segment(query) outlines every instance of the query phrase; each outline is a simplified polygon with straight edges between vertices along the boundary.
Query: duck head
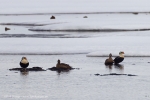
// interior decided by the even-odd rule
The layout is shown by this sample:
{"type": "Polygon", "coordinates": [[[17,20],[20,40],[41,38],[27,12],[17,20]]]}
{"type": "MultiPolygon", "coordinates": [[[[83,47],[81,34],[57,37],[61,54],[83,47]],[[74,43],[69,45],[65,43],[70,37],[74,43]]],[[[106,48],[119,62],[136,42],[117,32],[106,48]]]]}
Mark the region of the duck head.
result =
{"type": "Polygon", "coordinates": [[[119,56],[124,58],[124,54],[126,54],[122,51],[120,51],[119,54],[119,56]]]}
{"type": "Polygon", "coordinates": [[[60,60],[58,59],[57,63],[58,61],[58,64],[60,64],[60,60]]]}
{"type": "Polygon", "coordinates": [[[109,55],[110,59],[112,56],[111,52],[109,55]]]}
{"type": "Polygon", "coordinates": [[[21,63],[26,64],[28,63],[28,61],[26,57],[22,57],[21,63]]]}

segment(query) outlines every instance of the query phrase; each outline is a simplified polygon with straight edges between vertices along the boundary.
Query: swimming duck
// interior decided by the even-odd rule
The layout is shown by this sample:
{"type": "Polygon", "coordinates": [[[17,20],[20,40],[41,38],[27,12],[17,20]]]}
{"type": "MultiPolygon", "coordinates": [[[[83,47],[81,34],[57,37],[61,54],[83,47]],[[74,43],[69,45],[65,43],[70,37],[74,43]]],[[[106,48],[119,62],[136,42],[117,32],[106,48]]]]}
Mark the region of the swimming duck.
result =
{"type": "Polygon", "coordinates": [[[68,64],[62,63],[60,63],[62,62],[58,59],[56,66],[56,68],[69,69],[73,68],[68,64]]]}
{"type": "Polygon", "coordinates": [[[118,55],[114,60],[114,63],[117,64],[123,61],[124,59],[124,54],[126,54],[122,51],[120,51],[119,53],[119,57],[118,55]]]}
{"type": "Polygon", "coordinates": [[[23,68],[27,68],[29,65],[29,63],[26,57],[22,57],[21,61],[20,62],[20,66],[23,68]]]}
{"type": "Polygon", "coordinates": [[[113,63],[112,54],[110,52],[109,57],[109,58],[105,60],[105,65],[112,65],[113,63]]]}

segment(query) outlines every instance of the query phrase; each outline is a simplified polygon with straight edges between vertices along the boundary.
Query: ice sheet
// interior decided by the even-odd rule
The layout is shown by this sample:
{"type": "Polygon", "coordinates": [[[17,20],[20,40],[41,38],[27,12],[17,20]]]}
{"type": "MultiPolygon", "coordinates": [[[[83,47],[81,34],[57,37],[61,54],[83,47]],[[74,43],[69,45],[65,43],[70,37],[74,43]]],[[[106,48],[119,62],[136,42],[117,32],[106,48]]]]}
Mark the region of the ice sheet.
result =
{"type": "MultiPolygon", "coordinates": [[[[148,11],[150,2],[147,0],[141,1],[141,0],[129,2],[129,0],[121,0],[123,1],[115,0],[112,4],[112,1],[108,0],[107,1],[101,0],[88,1],[83,0],[81,1],[75,0],[71,1],[67,0],[62,1],[46,0],[34,0],[30,3],[32,1],[25,0],[21,1],[17,0],[13,0],[11,4],[9,0],[0,0],[0,13],[1,18],[0,23],[2,27],[7,26],[13,29],[7,32],[0,32],[1,36],[0,47],[0,54],[43,54],[47,55],[66,54],[84,54],[88,56],[108,56],[109,52],[113,54],[113,56],[117,56],[120,51],[124,51],[126,56],[150,56],[149,38],[150,34],[149,31],[145,31],[137,32],[140,30],[150,30],[150,20],[149,13],[139,13],[137,14],[133,13],[127,14],[117,13],[113,14],[109,13],[105,14],[91,14],[91,12],[133,12],[131,11],[143,12],[148,11]],[[45,36],[48,35],[55,36],[53,37],[30,37],[33,35],[37,34],[45,36]],[[47,15],[27,15],[32,13],[47,13],[47,15]],[[56,16],[56,20],[50,20],[52,13],[56,16]],[[115,31],[122,30],[130,32],[114,32],[108,33],[115,30],[115,31]],[[28,29],[34,31],[43,31],[41,32],[33,33],[28,31],[28,29]],[[65,36],[61,37],[60,38],[60,34],[55,31],[62,31],[61,34],[65,36]],[[15,15],[6,16],[3,14],[13,14],[15,15]],[[28,14],[26,15],[20,15],[16,16],[15,14],[28,14]],[[74,14],[78,12],[85,13],[83,14],[74,14]],[[93,32],[89,32],[90,31],[97,30],[97,33],[93,32]],[[77,32],[82,30],[87,32],[77,32]],[[3,36],[1,35],[7,35],[7,38],[3,36]],[[76,33],[69,31],[77,31],[76,33]],[[15,35],[20,36],[21,37],[15,37],[15,35]],[[76,34],[77,38],[73,38],[76,34]],[[86,16],[89,18],[82,18],[86,16]],[[107,31],[104,33],[100,31],[107,31]],[[73,14],[67,14],[71,12],[73,14]],[[22,30],[26,28],[26,31],[22,30]],[[14,35],[11,37],[12,33],[14,35]],[[49,31],[51,32],[44,32],[49,31]],[[22,34],[25,36],[20,35],[22,34]],[[16,27],[14,28],[10,27],[16,27]]],[[[1,29],[4,31],[4,28],[1,29]]]]}
{"type": "Polygon", "coordinates": [[[150,5],[149,0],[131,0],[133,1],[127,0],[113,0],[113,3],[112,0],[75,0],[58,0],[60,1],[52,0],[32,0],[32,4],[30,0],[12,0],[10,3],[10,0],[1,0],[0,3],[0,14],[14,14],[18,13],[23,14],[28,13],[26,14],[33,13],[70,13],[75,12],[73,13],[82,12],[123,12],[138,11],[143,12],[148,11],[149,13],[150,5]]]}
{"type": "Polygon", "coordinates": [[[1,25],[8,25],[23,26],[28,27],[29,30],[34,31],[75,31],[98,31],[96,32],[103,31],[109,31],[107,32],[114,31],[137,31],[150,30],[150,25],[149,27],[150,21],[149,14],[137,14],[139,15],[131,14],[57,14],[55,15],[56,19],[52,20],[49,18],[53,15],[33,15],[25,16],[27,15],[21,16],[2,16],[3,21],[2,19],[0,22],[1,25]],[[84,18],[82,17],[86,16],[89,18],[84,18]],[[34,20],[31,20],[32,19],[34,20]]]}
{"type": "MultiPolygon", "coordinates": [[[[0,46],[1,46],[0,50],[0,54],[43,54],[47,55],[74,54],[87,54],[87,56],[108,56],[109,52],[113,54],[113,56],[117,56],[120,50],[125,52],[125,56],[150,56],[150,50],[149,43],[150,45],[149,38],[150,40],[148,32],[147,35],[143,36],[134,36],[137,34],[129,35],[124,35],[127,33],[122,33],[122,35],[113,35],[109,34],[110,36],[105,35],[97,37],[85,38],[1,38],[0,46]]],[[[132,33],[133,32],[129,33],[132,34],[132,33]]]]}

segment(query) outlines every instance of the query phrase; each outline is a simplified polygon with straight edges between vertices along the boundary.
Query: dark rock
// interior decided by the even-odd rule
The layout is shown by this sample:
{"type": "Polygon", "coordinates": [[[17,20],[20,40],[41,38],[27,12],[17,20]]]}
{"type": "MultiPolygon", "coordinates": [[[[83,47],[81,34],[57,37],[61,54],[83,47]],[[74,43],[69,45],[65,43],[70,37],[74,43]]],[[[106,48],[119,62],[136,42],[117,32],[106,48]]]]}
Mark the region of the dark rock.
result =
{"type": "Polygon", "coordinates": [[[63,68],[51,67],[53,68],[49,68],[46,70],[57,71],[67,71],[75,69],[79,70],[81,68],[68,68],[70,69],[63,68]]]}
{"type": "Polygon", "coordinates": [[[19,71],[23,72],[32,71],[47,71],[45,70],[40,67],[33,67],[31,68],[25,68],[27,69],[23,68],[16,68],[8,69],[11,71],[19,71]]]}
{"type": "Polygon", "coordinates": [[[111,75],[128,75],[126,74],[122,74],[112,73],[108,74],[111,75]]]}
{"type": "Polygon", "coordinates": [[[13,71],[19,71],[24,68],[13,68],[8,70],[13,71]]]}
{"type": "Polygon", "coordinates": [[[10,29],[10,28],[5,27],[5,31],[11,30],[10,29]]]}
{"type": "Polygon", "coordinates": [[[128,74],[127,76],[138,76],[136,75],[128,74]]]}
{"type": "Polygon", "coordinates": [[[138,13],[139,12],[134,12],[133,14],[137,15],[138,13]]]}
{"type": "Polygon", "coordinates": [[[55,19],[55,16],[51,16],[50,20],[51,19],[55,19]]]}
{"type": "Polygon", "coordinates": [[[22,72],[28,72],[28,69],[27,68],[23,68],[19,71],[22,72]]]}
{"type": "Polygon", "coordinates": [[[85,18],[89,18],[86,16],[82,17],[85,18]]]}
{"type": "Polygon", "coordinates": [[[103,75],[98,74],[94,74],[94,75],[99,76],[103,76],[116,75],[116,76],[121,75],[132,76],[136,76],[138,75],[126,74],[119,74],[115,73],[111,73],[109,74],[101,74],[103,75]]]}
{"type": "Polygon", "coordinates": [[[73,68],[79,70],[81,69],[79,68],[73,68]]]}
{"type": "Polygon", "coordinates": [[[53,71],[55,71],[59,69],[55,67],[54,67],[50,68],[47,69],[53,71]]]}
{"type": "Polygon", "coordinates": [[[99,76],[101,74],[96,73],[98,74],[94,74],[94,75],[99,76]]]}

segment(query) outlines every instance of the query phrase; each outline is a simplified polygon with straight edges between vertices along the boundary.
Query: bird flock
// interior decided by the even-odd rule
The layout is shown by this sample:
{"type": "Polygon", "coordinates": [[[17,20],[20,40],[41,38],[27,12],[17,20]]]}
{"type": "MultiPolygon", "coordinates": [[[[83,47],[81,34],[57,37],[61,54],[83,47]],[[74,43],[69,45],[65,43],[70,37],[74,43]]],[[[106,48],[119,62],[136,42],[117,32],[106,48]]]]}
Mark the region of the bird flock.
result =
{"type": "MultiPolygon", "coordinates": [[[[110,52],[109,57],[109,58],[105,60],[105,63],[103,64],[108,65],[117,64],[121,63],[124,59],[124,53],[125,52],[121,51],[119,52],[119,56],[117,56],[113,61],[112,56],[112,55],[110,52]]],[[[69,70],[67,69],[72,69],[72,68],[69,64],[61,63],[62,62],[58,59],[56,66],[57,69],[64,69],[69,70]]],[[[23,68],[25,72],[26,70],[26,69],[29,65],[29,63],[26,57],[22,57],[21,61],[20,62],[21,69],[22,68],[23,68]]]]}
{"type": "Polygon", "coordinates": [[[112,54],[110,52],[109,57],[109,58],[105,60],[105,65],[119,64],[120,63],[124,60],[124,54],[126,54],[122,51],[120,51],[119,53],[119,57],[118,55],[113,61],[112,56],[112,54]]]}

